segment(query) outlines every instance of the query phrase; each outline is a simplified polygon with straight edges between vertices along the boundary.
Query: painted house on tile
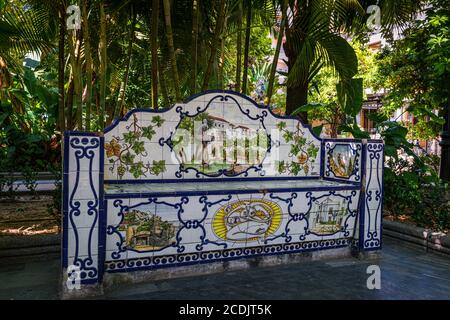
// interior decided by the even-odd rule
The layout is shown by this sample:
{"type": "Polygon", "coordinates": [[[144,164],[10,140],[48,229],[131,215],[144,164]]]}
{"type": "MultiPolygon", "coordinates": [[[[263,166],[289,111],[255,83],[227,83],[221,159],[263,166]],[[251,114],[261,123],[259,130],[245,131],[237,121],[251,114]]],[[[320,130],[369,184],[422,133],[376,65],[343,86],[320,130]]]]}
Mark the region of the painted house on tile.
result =
{"type": "Polygon", "coordinates": [[[275,116],[269,108],[258,105],[248,97],[229,91],[210,91],[195,96],[166,110],[132,110],[124,118],[116,120],[102,133],[66,132],[64,137],[63,234],[63,264],[66,284],[79,279],[83,285],[101,283],[104,278],[119,277],[127,272],[154,271],[164,268],[171,274],[193,274],[232,266],[255,265],[257,257],[322,251],[321,255],[379,250],[381,246],[381,228],[383,185],[383,142],[378,140],[338,139],[321,139],[295,118],[275,116]],[[193,125],[197,120],[201,125],[199,130],[193,125]],[[217,142],[213,155],[210,145],[217,142]]]}

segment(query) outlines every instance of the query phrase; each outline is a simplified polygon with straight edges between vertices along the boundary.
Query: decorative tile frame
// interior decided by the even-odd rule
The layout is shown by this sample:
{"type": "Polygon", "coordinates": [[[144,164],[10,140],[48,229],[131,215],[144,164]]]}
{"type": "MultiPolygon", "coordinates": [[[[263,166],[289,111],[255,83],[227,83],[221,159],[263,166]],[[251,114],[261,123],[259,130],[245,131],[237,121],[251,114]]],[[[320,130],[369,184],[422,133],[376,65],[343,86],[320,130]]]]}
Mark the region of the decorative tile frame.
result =
{"type": "Polygon", "coordinates": [[[101,283],[103,272],[119,272],[175,266],[257,256],[336,248],[352,245],[361,250],[376,250],[381,248],[381,225],[383,190],[383,169],[384,147],[382,141],[350,139],[321,139],[295,118],[276,116],[269,108],[258,105],[248,97],[229,91],[209,91],[195,96],[167,110],[132,110],[123,119],[117,120],[101,134],[74,132],[66,132],[64,138],[63,221],[63,263],[65,278],[71,277],[69,266],[78,266],[82,284],[101,283]],[[173,136],[183,119],[195,117],[214,107],[228,119],[227,110],[237,110],[241,116],[236,118],[239,126],[245,119],[247,127],[264,128],[270,142],[261,163],[234,174],[219,170],[216,174],[206,174],[194,168],[181,167],[179,163],[168,163],[173,157],[173,136]],[[286,180],[317,180],[321,186],[256,190],[250,189],[230,189],[226,181],[260,181],[286,180]],[[215,182],[224,186],[219,190],[183,192],[155,193],[147,183],[201,183],[202,181],[215,182]],[[137,185],[136,193],[104,194],[104,183],[137,185]],[[336,164],[346,161],[332,156],[347,149],[354,158],[343,175],[336,164]],[[229,214],[227,210],[242,212],[253,212],[257,215],[243,215],[247,221],[242,225],[226,221],[238,221],[242,216],[229,214]],[[143,217],[146,227],[123,220],[134,221],[133,210],[136,217],[143,217]],[[281,152],[281,160],[276,164],[271,157],[274,152],[281,152]],[[214,220],[219,213],[228,219],[221,222],[214,220]],[[126,170],[120,177],[116,169],[122,165],[126,170]],[[274,226],[276,208],[280,225],[274,226]],[[237,226],[235,235],[229,232],[237,226]],[[271,129],[279,129],[279,135],[271,129]],[[273,167],[281,169],[270,172],[273,167]],[[325,179],[330,183],[323,185],[325,179]]]}
{"type": "Polygon", "coordinates": [[[183,104],[177,104],[171,109],[160,110],[136,109],[129,112],[123,119],[114,121],[111,126],[105,129],[105,182],[110,183],[134,183],[138,180],[145,181],[197,179],[282,178],[316,178],[320,177],[321,149],[321,140],[313,132],[309,126],[304,125],[294,117],[281,117],[275,114],[268,108],[257,104],[249,98],[231,91],[210,91],[190,98],[183,104]],[[260,163],[252,165],[243,171],[231,173],[223,169],[213,173],[205,173],[193,167],[185,166],[176,159],[177,155],[174,151],[174,137],[181,128],[183,121],[210,114],[216,121],[223,121],[235,127],[247,126],[251,129],[259,129],[265,131],[268,144],[264,151],[264,156],[260,163]],[[160,152],[148,152],[145,146],[152,146],[155,151],[158,143],[160,152]],[[274,158],[279,154],[279,159],[274,158]]]}
{"type": "Polygon", "coordinates": [[[78,273],[77,277],[82,284],[97,283],[101,278],[103,267],[103,252],[105,248],[101,230],[106,220],[103,204],[103,138],[92,133],[66,132],[64,138],[63,190],[63,238],[62,251],[63,257],[62,261],[65,272],[65,278],[69,277],[74,278],[72,273],[75,269],[78,273]]]}
{"type": "Polygon", "coordinates": [[[323,177],[326,179],[359,183],[361,182],[362,163],[362,150],[363,144],[361,140],[351,139],[323,139],[324,157],[324,172],[323,177]],[[335,156],[336,154],[339,156],[348,157],[344,160],[350,163],[341,162],[342,167],[340,168],[335,156]],[[345,172],[338,173],[334,171],[341,168],[345,172]],[[343,167],[347,164],[347,168],[343,167]]]}
{"type": "Polygon", "coordinates": [[[364,141],[363,150],[365,165],[363,173],[363,183],[361,195],[361,200],[359,232],[359,248],[366,251],[382,249],[382,225],[383,207],[384,185],[384,143],[380,140],[370,140],[364,141]]]}

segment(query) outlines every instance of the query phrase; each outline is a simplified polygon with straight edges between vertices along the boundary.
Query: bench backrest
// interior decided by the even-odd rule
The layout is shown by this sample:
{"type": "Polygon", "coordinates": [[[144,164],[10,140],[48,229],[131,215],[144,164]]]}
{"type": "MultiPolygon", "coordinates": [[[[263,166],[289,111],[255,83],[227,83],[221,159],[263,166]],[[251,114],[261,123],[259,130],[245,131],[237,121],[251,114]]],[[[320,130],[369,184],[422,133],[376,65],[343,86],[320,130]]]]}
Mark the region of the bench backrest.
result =
{"type": "Polygon", "coordinates": [[[122,119],[116,121],[104,131],[105,147],[105,182],[129,182],[140,180],[219,179],[254,178],[308,178],[321,176],[322,141],[309,128],[293,117],[282,117],[275,114],[267,107],[261,106],[246,96],[230,91],[209,91],[192,97],[187,102],[178,104],[169,109],[160,110],[140,109],[131,111],[122,119]]]}

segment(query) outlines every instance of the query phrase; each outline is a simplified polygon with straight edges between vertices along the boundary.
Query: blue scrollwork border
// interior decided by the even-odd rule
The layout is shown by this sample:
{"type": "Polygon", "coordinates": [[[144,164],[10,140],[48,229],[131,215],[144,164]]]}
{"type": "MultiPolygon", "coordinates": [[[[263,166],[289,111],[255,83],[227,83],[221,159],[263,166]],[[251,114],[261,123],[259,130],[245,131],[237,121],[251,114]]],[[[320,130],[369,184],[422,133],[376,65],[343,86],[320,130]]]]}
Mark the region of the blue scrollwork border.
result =
{"type": "MultiPolygon", "coordinates": [[[[101,217],[103,206],[102,178],[102,150],[103,142],[102,138],[91,134],[86,134],[73,132],[66,132],[64,136],[64,150],[63,203],[63,267],[66,268],[70,265],[77,266],[81,283],[87,283],[96,282],[101,275],[103,268],[99,267],[101,253],[98,247],[93,247],[93,239],[98,236],[97,228],[101,217]],[[86,211],[81,211],[81,200],[76,198],[76,194],[79,190],[81,175],[88,177],[90,191],[92,195],[91,199],[86,201],[87,207],[86,211]],[[87,227],[89,230],[87,239],[81,239],[79,233],[79,228],[75,218],[84,215],[91,217],[92,223],[87,227]],[[73,232],[73,257],[69,257],[69,233],[73,232]],[[88,159],[88,168],[81,168],[81,159],[88,159]],[[99,168],[93,168],[95,158],[99,158],[99,168]],[[80,254],[81,246],[87,249],[87,254],[82,256],[80,254]],[[99,174],[98,185],[97,187],[94,182],[94,174],[99,174]],[[74,178],[73,186],[69,190],[69,176],[74,178]],[[69,153],[73,149],[73,157],[71,160],[76,160],[72,165],[69,153]],[[74,168],[69,166],[74,165],[74,168]]],[[[71,273],[67,275],[71,278],[71,273]]],[[[100,246],[100,238],[98,243],[100,246]]]]}
{"type": "Polygon", "coordinates": [[[295,253],[345,247],[351,245],[352,239],[333,239],[280,244],[256,247],[236,248],[179,254],[177,255],[155,256],[124,260],[110,261],[106,263],[106,271],[111,273],[153,269],[160,268],[198,264],[205,263],[211,263],[216,261],[231,260],[238,260],[238,259],[272,255],[278,255],[288,253],[295,253]]]}
{"type": "Polygon", "coordinates": [[[366,190],[371,184],[372,180],[376,181],[376,189],[370,189],[365,191],[364,205],[367,218],[365,221],[367,231],[364,231],[365,235],[363,244],[364,248],[379,248],[381,245],[381,222],[382,216],[383,188],[383,177],[379,175],[380,170],[380,166],[383,166],[384,152],[384,146],[380,143],[368,143],[366,147],[368,167],[366,169],[367,174],[366,181],[366,190]],[[374,210],[370,208],[369,203],[373,200],[377,201],[377,206],[374,210]]]}

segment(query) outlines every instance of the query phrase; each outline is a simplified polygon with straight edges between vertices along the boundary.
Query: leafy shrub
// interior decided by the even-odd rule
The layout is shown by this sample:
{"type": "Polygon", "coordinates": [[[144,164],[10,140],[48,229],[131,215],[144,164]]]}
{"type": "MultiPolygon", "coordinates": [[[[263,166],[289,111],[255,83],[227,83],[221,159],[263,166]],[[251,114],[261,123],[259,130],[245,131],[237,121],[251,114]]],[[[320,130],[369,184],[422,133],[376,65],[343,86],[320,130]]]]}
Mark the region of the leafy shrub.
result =
{"type": "Polygon", "coordinates": [[[436,161],[428,156],[425,156],[420,159],[419,165],[416,161],[412,161],[391,158],[387,160],[385,171],[384,194],[384,202],[385,211],[394,216],[405,215],[418,225],[424,227],[428,227],[440,231],[446,231],[450,230],[450,201],[448,184],[439,179],[437,173],[433,167],[422,164],[436,161]]]}

